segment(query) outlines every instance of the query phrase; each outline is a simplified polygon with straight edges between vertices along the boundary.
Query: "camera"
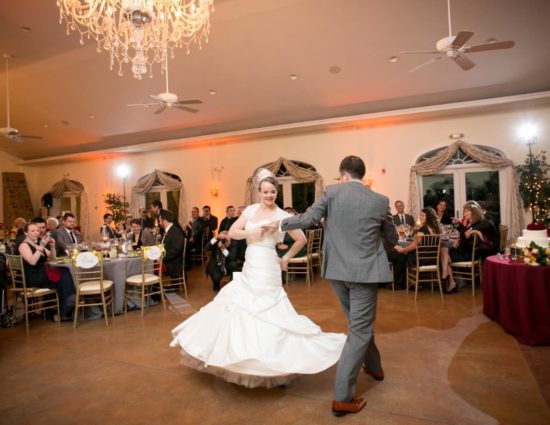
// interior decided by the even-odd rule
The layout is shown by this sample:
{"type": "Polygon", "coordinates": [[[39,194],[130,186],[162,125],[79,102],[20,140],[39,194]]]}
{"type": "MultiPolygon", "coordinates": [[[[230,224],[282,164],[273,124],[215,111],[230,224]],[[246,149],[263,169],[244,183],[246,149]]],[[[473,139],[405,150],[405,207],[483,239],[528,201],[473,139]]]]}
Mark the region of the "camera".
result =
{"type": "Polygon", "coordinates": [[[227,241],[224,239],[220,239],[217,241],[223,245],[226,245],[227,241]]]}

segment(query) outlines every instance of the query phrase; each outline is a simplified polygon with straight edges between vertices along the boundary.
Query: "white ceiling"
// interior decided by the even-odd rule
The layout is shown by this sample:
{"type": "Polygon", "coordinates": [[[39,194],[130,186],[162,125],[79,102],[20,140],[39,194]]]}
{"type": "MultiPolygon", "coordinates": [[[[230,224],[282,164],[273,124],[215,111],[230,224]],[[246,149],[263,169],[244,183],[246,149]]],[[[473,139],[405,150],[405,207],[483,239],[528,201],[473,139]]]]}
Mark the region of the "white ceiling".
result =
{"type": "MultiPolygon", "coordinates": [[[[481,44],[491,38],[501,41],[513,39],[517,45],[513,49],[469,54],[476,65],[471,71],[463,71],[450,60],[443,60],[411,74],[406,71],[430,57],[421,55],[400,56],[398,63],[389,63],[388,58],[402,50],[431,49],[437,40],[448,35],[446,0],[215,0],[209,43],[187,55],[184,50],[176,50],[176,59],[170,62],[170,89],[182,99],[203,99],[197,115],[173,109],[154,116],[154,109],[130,108],[125,104],[147,101],[148,95],[164,92],[164,79],[157,68],[153,79],[134,80],[127,67],[122,78],[109,69],[108,53],[97,53],[95,42],[82,46],[76,33],[66,34],[64,25],[59,25],[59,12],[54,0],[0,1],[0,52],[16,55],[10,62],[11,125],[25,134],[38,135],[44,138],[17,143],[0,137],[0,149],[23,159],[30,159],[113,148],[162,140],[184,138],[312,120],[550,90],[550,0],[452,0],[453,31],[470,30],[476,32],[468,44],[481,44]],[[339,66],[342,72],[335,74],[329,71],[332,66],[339,66]],[[289,74],[298,74],[299,80],[289,80],[289,74]],[[23,32],[21,26],[31,27],[32,31],[23,32]],[[217,95],[208,94],[213,88],[217,95]]],[[[6,126],[5,75],[3,70],[0,79],[0,127],[6,126]]]]}

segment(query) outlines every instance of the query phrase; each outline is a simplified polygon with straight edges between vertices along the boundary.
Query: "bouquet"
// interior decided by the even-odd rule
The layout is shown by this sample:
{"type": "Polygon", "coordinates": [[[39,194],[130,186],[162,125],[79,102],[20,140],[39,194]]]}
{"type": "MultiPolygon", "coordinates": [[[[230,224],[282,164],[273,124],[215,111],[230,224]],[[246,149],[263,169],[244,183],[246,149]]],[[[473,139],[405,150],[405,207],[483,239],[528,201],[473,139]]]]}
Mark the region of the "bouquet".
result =
{"type": "Polygon", "coordinates": [[[543,248],[538,245],[534,242],[531,242],[529,247],[523,249],[524,263],[530,265],[534,266],[543,265],[550,265],[550,248],[543,248]]]}

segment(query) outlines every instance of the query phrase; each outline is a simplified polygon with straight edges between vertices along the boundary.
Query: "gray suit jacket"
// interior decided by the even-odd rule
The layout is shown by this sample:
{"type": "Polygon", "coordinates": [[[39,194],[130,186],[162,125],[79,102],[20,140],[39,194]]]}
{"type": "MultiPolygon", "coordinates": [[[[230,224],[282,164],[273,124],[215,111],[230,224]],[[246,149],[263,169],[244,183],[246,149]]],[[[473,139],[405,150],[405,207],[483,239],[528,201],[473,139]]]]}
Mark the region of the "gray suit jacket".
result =
{"type": "MultiPolygon", "coordinates": [[[[66,254],[65,250],[67,246],[73,243],[71,238],[65,227],[60,227],[53,232],[53,236],[56,242],[56,256],[65,256],[66,254]]],[[[77,243],[81,243],[82,241],[81,234],[77,230],[73,230],[77,243]]]]}
{"type": "Polygon", "coordinates": [[[397,244],[398,236],[390,215],[388,198],[373,191],[359,182],[349,182],[327,187],[323,196],[304,213],[300,215],[284,219],[281,224],[282,231],[309,227],[325,218],[325,235],[323,247],[323,261],[321,275],[327,279],[351,282],[370,283],[389,282],[393,280],[383,243],[383,238],[393,245],[397,244]]]}

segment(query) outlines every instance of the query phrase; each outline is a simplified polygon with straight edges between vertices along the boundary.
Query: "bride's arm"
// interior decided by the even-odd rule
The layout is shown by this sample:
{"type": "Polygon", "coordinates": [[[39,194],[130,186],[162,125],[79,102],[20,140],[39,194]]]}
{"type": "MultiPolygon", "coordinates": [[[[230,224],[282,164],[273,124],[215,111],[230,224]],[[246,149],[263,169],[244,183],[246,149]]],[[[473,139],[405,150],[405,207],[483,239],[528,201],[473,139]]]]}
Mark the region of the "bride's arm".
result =
{"type": "Polygon", "coordinates": [[[290,249],[281,259],[281,267],[283,271],[287,269],[288,262],[292,258],[301,250],[306,243],[306,238],[304,234],[301,230],[291,230],[286,232],[293,238],[295,242],[290,249]]]}
{"type": "Polygon", "coordinates": [[[230,228],[228,234],[231,239],[237,240],[241,240],[246,239],[246,233],[244,229],[247,221],[246,217],[242,213],[241,215],[236,222],[234,222],[230,228]]]}

